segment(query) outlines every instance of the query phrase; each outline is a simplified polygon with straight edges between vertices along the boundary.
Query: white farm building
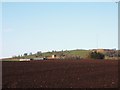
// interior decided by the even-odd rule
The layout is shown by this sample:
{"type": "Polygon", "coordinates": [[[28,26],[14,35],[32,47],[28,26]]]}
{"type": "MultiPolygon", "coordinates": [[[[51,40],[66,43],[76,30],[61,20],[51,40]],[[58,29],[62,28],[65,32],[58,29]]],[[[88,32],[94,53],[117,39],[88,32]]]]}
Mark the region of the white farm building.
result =
{"type": "Polygon", "coordinates": [[[30,59],[19,59],[19,61],[30,61],[30,59]]]}

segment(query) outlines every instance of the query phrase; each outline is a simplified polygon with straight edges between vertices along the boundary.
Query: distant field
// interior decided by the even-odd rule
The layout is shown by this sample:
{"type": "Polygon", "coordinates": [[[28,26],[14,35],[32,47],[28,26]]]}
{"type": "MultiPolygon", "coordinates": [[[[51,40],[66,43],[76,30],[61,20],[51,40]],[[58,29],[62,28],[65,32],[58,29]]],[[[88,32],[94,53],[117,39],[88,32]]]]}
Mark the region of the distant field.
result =
{"type": "Polygon", "coordinates": [[[47,60],[45,61],[39,61],[21,62],[2,62],[2,70],[3,70],[2,74],[3,76],[2,75],[3,82],[2,80],[3,89],[6,88],[113,88],[118,87],[118,61],[116,60],[47,60]]]}
{"type": "Polygon", "coordinates": [[[77,55],[82,57],[80,58],[86,58],[86,57],[89,53],[91,51],[87,50],[72,50],[72,52],[71,50],[69,54],[72,55],[77,55]]]}
{"type": "Polygon", "coordinates": [[[4,61],[2,62],[13,61],[19,61],[19,59],[6,59],[1,61],[4,61]]]}

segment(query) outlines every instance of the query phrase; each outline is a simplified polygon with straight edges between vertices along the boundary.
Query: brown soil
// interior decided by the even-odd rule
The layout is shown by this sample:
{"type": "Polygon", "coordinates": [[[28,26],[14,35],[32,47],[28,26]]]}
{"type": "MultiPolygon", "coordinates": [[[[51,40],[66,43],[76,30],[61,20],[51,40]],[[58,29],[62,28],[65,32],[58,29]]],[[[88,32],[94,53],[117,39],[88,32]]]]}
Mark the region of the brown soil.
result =
{"type": "Polygon", "coordinates": [[[39,61],[21,62],[2,62],[2,85],[3,89],[6,88],[114,88],[118,87],[118,61],[116,60],[45,60],[43,61],[39,61]]]}

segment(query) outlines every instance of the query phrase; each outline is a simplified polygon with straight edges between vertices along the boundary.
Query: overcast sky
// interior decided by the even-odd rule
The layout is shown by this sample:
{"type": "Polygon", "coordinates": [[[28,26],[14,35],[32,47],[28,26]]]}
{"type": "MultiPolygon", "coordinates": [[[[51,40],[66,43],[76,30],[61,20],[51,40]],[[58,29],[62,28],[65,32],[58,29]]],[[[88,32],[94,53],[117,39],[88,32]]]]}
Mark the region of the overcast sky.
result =
{"type": "Polygon", "coordinates": [[[13,2],[15,3],[3,3],[3,18],[2,27],[3,25],[2,38],[3,45],[2,50],[2,57],[6,57],[20,54],[33,52],[34,53],[38,51],[44,51],[61,50],[82,49],[103,48],[118,48],[118,7],[116,3],[112,2],[101,2],[103,3],[97,2],[87,2],[71,3],[67,2],[61,3],[41,3],[43,2],[35,3],[30,3],[26,2],[22,3],[17,3],[13,2]]]}

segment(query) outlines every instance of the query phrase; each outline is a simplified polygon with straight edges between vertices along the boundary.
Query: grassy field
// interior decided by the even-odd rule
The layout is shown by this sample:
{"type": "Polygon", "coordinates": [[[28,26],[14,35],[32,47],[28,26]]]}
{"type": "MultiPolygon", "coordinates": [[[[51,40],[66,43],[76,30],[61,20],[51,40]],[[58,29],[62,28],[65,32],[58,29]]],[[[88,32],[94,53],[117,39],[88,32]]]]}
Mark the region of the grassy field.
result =
{"type": "Polygon", "coordinates": [[[88,50],[73,50],[68,54],[72,55],[81,56],[79,57],[86,58],[90,51],[88,50]]]}
{"type": "Polygon", "coordinates": [[[20,60],[18,59],[6,59],[2,60],[2,62],[7,62],[11,61],[15,62],[20,60]]]}

